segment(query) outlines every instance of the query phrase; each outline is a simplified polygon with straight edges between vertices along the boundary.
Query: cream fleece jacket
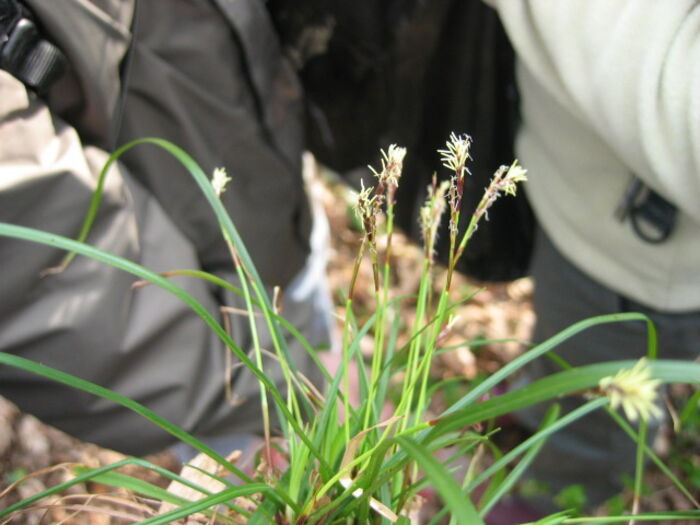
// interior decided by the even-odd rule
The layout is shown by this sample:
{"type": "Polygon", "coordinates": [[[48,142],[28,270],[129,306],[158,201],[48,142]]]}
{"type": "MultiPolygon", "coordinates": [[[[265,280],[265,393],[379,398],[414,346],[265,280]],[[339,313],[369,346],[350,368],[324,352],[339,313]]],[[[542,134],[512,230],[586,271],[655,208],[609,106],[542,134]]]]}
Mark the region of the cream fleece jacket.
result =
{"type": "Polygon", "coordinates": [[[666,312],[700,310],[700,2],[693,0],[654,1],[650,0],[490,0],[490,4],[498,10],[518,56],[518,81],[521,94],[523,123],[516,146],[520,161],[528,170],[527,191],[540,223],[562,253],[586,274],[627,297],[666,312]],[[679,209],[676,227],[671,237],[662,244],[648,244],[637,237],[628,221],[622,223],[614,214],[634,174],[679,209]]]}

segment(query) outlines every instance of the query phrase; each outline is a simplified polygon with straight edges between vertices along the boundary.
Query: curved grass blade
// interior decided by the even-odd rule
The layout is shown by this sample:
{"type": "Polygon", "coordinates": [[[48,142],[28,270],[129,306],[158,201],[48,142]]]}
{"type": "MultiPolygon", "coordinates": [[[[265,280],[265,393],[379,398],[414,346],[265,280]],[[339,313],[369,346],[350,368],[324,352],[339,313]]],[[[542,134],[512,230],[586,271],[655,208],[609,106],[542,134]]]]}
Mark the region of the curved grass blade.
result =
{"type": "MultiPolygon", "coordinates": [[[[654,463],[657,467],[696,508],[700,510],[700,503],[694,495],[690,491],[670,469],[665,463],[654,451],[654,450],[644,443],[644,452],[654,463]]],[[[630,424],[619,414],[609,407],[606,407],[606,411],[610,416],[635,443],[639,442],[639,437],[630,424]]]]}
{"type": "Polygon", "coordinates": [[[274,496],[271,487],[262,483],[251,483],[247,485],[232,487],[218,493],[185,505],[171,511],[148,519],[141,522],[142,525],[166,525],[172,523],[177,520],[208,509],[236,498],[246,496],[257,494],[266,494],[269,496],[274,496]]]}
{"type": "MultiPolygon", "coordinates": [[[[86,256],[111,265],[126,272],[148,281],[173,294],[195,311],[221,340],[233,351],[241,361],[263,384],[268,390],[282,412],[301,440],[305,442],[315,456],[324,465],[325,460],[311,442],[302,428],[288,409],[278,389],[237,344],[230,337],[225,330],[204,306],[175,283],[144,267],[126,259],[103,251],[93,247],[64,237],[25,227],[0,222],[0,235],[16,238],[48,245],[86,256]]],[[[199,443],[197,449],[210,455],[213,451],[201,448],[203,444],[199,443]]],[[[122,397],[123,401],[134,402],[122,397]]],[[[104,388],[103,393],[110,392],[104,388]]],[[[217,455],[216,459],[224,459],[217,455]]]]}
{"type": "MultiPolygon", "coordinates": [[[[426,439],[431,440],[440,435],[532,405],[558,397],[584,391],[596,387],[600,379],[612,375],[625,368],[632,368],[637,362],[629,360],[599,363],[557,373],[515,390],[472,406],[468,406],[456,411],[448,410],[442,415],[428,424],[433,427],[428,431],[426,439]]],[[[672,382],[700,384],[700,364],[682,361],[658,360],[649,363],[652,378],[665,382],[672,382]]]]}
{"type": "Polygon", "coordinates": [[[625,313],[593,317],[579,322],[566,329],[518,357],[500,369],[476,387],[442,414],[445,415],[456,411],[472,403],[489,390],[529,362],[552,350],[568,339],[581,332],[597,325],[620,322],[643,321],[647,324],[648,336],[648,354],[650,358],[656,358],[656,331],[652,321],[646,315],[635,313],[625,313]]]}
{"type": "MultiPolygon", "coordinates": [[[[504,481],[498,486],[494,493],[489,496],[488,500],[484,502],[483,506],[479,512],[483,519],[493,507],[515,484],[539,453],[546,441],[546,438],[542,438],[532,445],[525,453],[523,457],[508,475],[504,481]]],[[[538,430],[538,433],[544,430],[552,424],[557,418],[560,412],[560,405],[555,404],[550,407],[538,430]]]]}
{"type": "Polygon", "coordinates": [[[429,477],[435,488],[442,498],[444,503],[450,510],[452,516],[456,523],[464,525],[478,525],[484,523],[470,500],[463,495],[461,489],[443,465],[439,463],[431,453],[408,437],[399,436],[395,439],[405,452],[415,460],[427,477],[429,477]]]}
{"type": "Polygon", "coordinates": [[[24,358],[0,351],[0,363],[34,373],[69,386],[98,396],[119,404],[150,421],[175,437],[188,444],[197,450],[206,454],[214,459],[244,481],[251,482],[251,479],[218,453],[191,435],[139,403],[110,390],[85,380],[40,364],[24,358]]]}
{"type": "MultiPolygon", "coordinates": [[[[136,494],[162,502],[178,505],[188,503],[188,500],[174,494],[163,488],[141,479],[122,473],[110,471],[102,474],[95,474],[90,481],[113,487],[124,488],[136,494]]],[[[95,470],[87,467],[77,467],[73,472],[77,474],[87,474],[95,470]]],[[[195,490],[201,490],[194,486],[195,490]]]]}
{"type": "Polygon", "coordinates": [[[667,512],[660,512],[644,513],[633,516],[626,515],[620,516],[594,517],[569,518],[564,520],[563,523],[571,524],[584,523],[598,524],[613,523],[629,523],[632,518],[636,521],[643,521],[660,522],[664,520],[687,520],[691,522],[700,520],[700,511],[671,511],[667,512]]]}
{"type": "Polygon", "coordinates": [[[110,473],[115,470],[127,466],[134,465],[151,470],[170,480],[174,480],[192,487],[196,489],[197,487],[178,475],[145,460],[134,458],[128,458],[106,466],[92,469],[85,467],[85,471],[76,470],[77,474],[73,479],[54,486],[20,501],[4,509],[0,509],[0,518],[10,515],[14,511],[24,508],[46,497],[54,495],[78,484],[93,480],[102,475],[110,473]]]}
{"type": "MultiPolygon", "coordinates": [[[[617,361],[597,364],[560,372],[537,381],[522,388],[474,405],[467,406],[459,410],[440,417],[430,422],[408,429],[407,432],[418,433],[415,439],[418,443],[426,445],[448,433],[463,430],[476,423],[488,420],[533,404],[552,400],[558,397],[580,392],[595,387],[603,377],[613,375],[623,368],[632,368],[637,361],[617,361]]],[[[663,382],[672,382],[700,384],[700,364],[681,361],[658,360],[649,363],[652,377],[663,382]]],[[[366,471],[376,482],[371,483],[374,488],[383,483],[406,463],[407,459],[406,455],[399,452],[381,464],[381,470],[370,465],[366,471]]],[[[553,426],[560,425],[565,418],[553,423],[553,426]]]]}

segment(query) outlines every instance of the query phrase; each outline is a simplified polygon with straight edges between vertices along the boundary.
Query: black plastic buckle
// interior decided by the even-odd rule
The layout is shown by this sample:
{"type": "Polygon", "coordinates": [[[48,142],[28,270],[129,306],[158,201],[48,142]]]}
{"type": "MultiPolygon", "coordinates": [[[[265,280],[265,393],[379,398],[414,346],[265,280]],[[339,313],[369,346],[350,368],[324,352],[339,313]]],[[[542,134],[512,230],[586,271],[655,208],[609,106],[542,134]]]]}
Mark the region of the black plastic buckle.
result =
{"type": "Polygon", "coordinates": [[[0,49],[2,49],[3,44],[9,39],[9,35],[14,27],[21,17],[22,13],[20,7],[15,0],[0,0],[0,49]]]}
{"type": "Polygon", "coordinates": [[[0,67],[10,73],[39,94],[43,94],[62,75],[66,68],[67,62],[61,51],[54,45],[42,37],[34,21],[26,15],[21,6],[14,0],[0,0],[0,67]]]}
{"type": "Polygon", "coordinates": [[[635,177],[628,188],[617,212],[618,217],[621,221],[629,218],[632,227],[637,236],[646,242],[653,244],[658,244],[667,240],[671,235],[675,227],[678,212],[677,207],[648,187],[640,180],[635,177]]]}

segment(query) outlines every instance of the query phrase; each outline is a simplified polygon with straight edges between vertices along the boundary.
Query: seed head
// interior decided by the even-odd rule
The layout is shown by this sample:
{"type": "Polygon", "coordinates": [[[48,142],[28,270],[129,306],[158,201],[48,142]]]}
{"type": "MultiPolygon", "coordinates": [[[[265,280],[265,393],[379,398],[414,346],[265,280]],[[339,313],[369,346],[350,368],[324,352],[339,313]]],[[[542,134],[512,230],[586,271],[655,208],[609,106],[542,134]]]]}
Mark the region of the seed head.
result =
{"type": "Polygon", "coordinates": [[[509,168],[503,180],[503,185],[502,189],[503,193],[513,196],[516,196],[516,183],[525,182],[527,179],[526,175],[527,171],[519,165],[516,160],[509,168]]]}
{"type": "MultiPolygon", "coordinates": [[[[400,147],[392,143],[386,151],[381,150],[382,160],[382,168],[379,173],[371,166],[368,167],[378,180],[376,195],[386,199],[387,204],[390,206],[394,204],[395,195],[403,169],[403,160],[406,154],[406,148],[400,147]]],[[[379,208],[383,202],[378,201],[374,204],[379,208]]]]}
{"type": "Polygon", "coordinates": [[[357,197],[355,211],[357,216],[361,223],[369,244],[370,250],[375,250],[376,220],[376,215],[378,212],[378,206],[379,198],[376,194],[372,195],[374,188],[365,188],[363,180],[361,180],[361,190],[357,197]]]}
{"type": "Polygon", "coordinates": [[[424,204],[420,211],[419,221],[425,249],[425,251],[431,261],[433,261],[434,247],[437,237],[437,233],[441,220],[443,214],[446,208],[446,202],[445,195],[450,185],[449,181],[444,181],[438,186],[435,177],[432,184],[428,188],[428,195],[424,204]]]}
{"type": "Polygon", "coordinates": [[[388,148],[386,152],[382,150],[383,162],[383,172],[386,178],[385,181],[387,185],[398,186],[398,180],[401,176],[403,167],[403,163],[406,153],[406,148],[400,147],[392,143],[388,148]]]}
{"type": "Polygon", "coordinates": [[[219,198],[225,190],[226,186],[231,180],[227,175],[225,168],[221,167],[219,168],[215,168],[212,176],[211,183],[216,194],[219,198]]]}
{"type": "Polygon", "coordinates": [[[523,182],[527,180],[526,175],[527,171],[519,165],[516,159],[511,166],[501,166],[495,173],[489,186],[486,190],[474,214],[478,222],[484,215],[488,221],[488,210],[502,193],[515,196],[516,194],[517,183],[523,182]]]}
{"type": "Polygon", "coordinates": [[[372,195],[374,188],[372,187],[365,188],[363,180],[361,178],[361,190],[358,194],[355,206],[355,210],[358,218],[362,221],[368,216],[374,213],[375,208],[374,203],[376,199],[376,195],[372,195]]]}
{"type": "Polygon", "coordinates": [[[633,368],[619,371],[616,375],[603,378],[599,383],[599,387],[604,394],[609,397],[611,406],[616,409],[621,405],[629,421],[635,421],[639,418],[645,421],[652,417],[661,417],[661,411],[655,403],[657,399],[657,388],[661,381],[651,379],[651,372],[646,359],[642,357],[633,368]]]}
{"type": "Polygon", "coordinates": [[[470,157],[469,152],[471,144],[471,137],[465,134],[457,135],[453,132],[446,144],[446,148],[437,152],[441,155],[442,165],[454,172],[459,178],[463,178],[465,172],[469,173],[466,167],[466,163],[470,157]]]}

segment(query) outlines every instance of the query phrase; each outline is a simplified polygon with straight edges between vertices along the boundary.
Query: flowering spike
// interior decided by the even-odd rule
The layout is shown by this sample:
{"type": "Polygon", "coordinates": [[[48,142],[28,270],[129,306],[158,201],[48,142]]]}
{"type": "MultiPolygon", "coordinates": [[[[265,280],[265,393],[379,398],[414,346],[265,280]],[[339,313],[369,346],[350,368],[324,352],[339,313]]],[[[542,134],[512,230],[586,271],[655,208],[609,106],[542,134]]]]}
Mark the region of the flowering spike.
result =
{"type": "Polygon", "coordinates": [[[398,180],[402,173],[403,163],[406,153],[406,148],[400,147],[394,144],[391,144],[386,152],[382,151],[382,155],[384,158],[384,172],[386,177],[385,182],[389,185],[394,186],[398,186],[398,180]]]}
{"type": "Polygon", "coordinates": [[[508,195],[515,196],[516,192],[517,183],[523,182],[527,180],[526,175],[527,171],[519,165],[516,159],[511,166],[501,166],[495,173],[489,186],[486,190],[474,214],[476,222],[480,220],[483,215],[488,221],[488,210],[494,203],[502,192],[508,195]]]}
{"type": "Polygon", "coordinates": [[[377,195],[372,195],[374,188],[365,188],[363,180],[361,180],[361,190],[357,197],[356,207],[355,208],[356,214],[361,223],[367,239],[369,243],[369,247],[372,251],[376,250],[375,236],[376,232],[376,217],[379,199],[377,195]]]}
{"type": "Polygon", "coordinates": [[[509,168],[504,178],[503,191],[504,193],[512,196],[516,196],[516,183],[525,182],[527,179],[526,175],[527,171],[523,168],[515,161],[509,168]]]}
{"type": "Polygon", "coordinates": [[[443,214],[446,208],[445,194],[446,194],[450,185],[448,181],[444,181],[438,186],[434,176],[433,183],[428,188],[428,195],[424,204],[420,211],[419,221],[424,244],[425,252],[431,262],[433,261],[434,251],[434,247],[437,237],[437,233],[441,220],[443,214]]]}
{"type": "Polygon", "coordinates": [[[227,176],[226,169],[222,167],[218,168],[215,168],[212,176],[211,183],[216,194],[219,198],[225,190],[226,186],[231,180],[231,178],[227,176]]]}
{"type": "Polygon", "coordinates": [[[645,421],[652,417],[657,418],[661,416],[661,411],[655,403],[658,396],[656,390],[661,381],[651,379],[651,373],[646,358],[641,358],[633,368],[619,371],[615,376],[609,376],[600,380],[599,387],[604,394],[609,397],[612,408],[616,409],[621,405],[629,421],[635,421],[639,418],[645,421]]]}
{"type": "Polygon", "coordinates": [[[460,179],[464,177],[464,172],[469,173],[465,166],[467,161],[470,157],[469,152],[471,144],[471,136],[464,134],[459,136],[452,132],[446,144],[446,149],[438,150],[441,156],[442,165],[455,173],[460,179]]]}
{"type": "MultiPolygon", "coordinates": [[[[395,195],[403,169],[403,163],[406,153],[406,148],[400,147],[392,143],[386,151],[380,149],[382,157],[381,162],[382,166],[380,171],[375,170],[372,166],[368,166],[370,170],[378,180],[376,195],[382,197],[386,196],[386,201],[389,206],[393,206],[395,195]]],[[[382,203],[378,200],[375,204],[378,208],[382,203]]]]}

